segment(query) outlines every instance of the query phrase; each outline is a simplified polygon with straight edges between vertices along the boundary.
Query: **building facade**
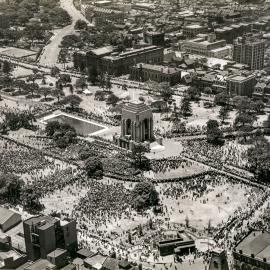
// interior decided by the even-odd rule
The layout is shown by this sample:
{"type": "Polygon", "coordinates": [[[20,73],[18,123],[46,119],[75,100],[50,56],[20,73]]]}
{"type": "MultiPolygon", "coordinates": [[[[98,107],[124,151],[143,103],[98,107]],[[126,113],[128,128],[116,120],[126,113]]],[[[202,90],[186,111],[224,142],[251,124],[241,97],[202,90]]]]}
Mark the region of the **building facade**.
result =
{"type": "Polygon", "coordinates": [[[109,23],[107,22],[116,23],[122,23],[124,22],[125,14],[124,12],[117,10],[106,8],[96,6],[88,5],[83,5],[81,9],[82,13],[86,18],[86,19],[91,22],[96,24],[94,25],[101,25],[104,23],[109,23]]]}
{"type": "Polygon", "coordinates": [[[145,33],[144,34],[144,42],[150,45],[161,46],[163,46],[165,42],[165,34],[160,32],[147,32],[145,33]]]}
{"type": "Polygon", "coordinates": [[[226,41],[224,40],[217,40],[215,36],[216,35],[211,34],[209,35],[201,35],[201,37],[198,37],[194,39],[184,41],[182,45],[182,50],[188,53],[202,55],[212,57],[224,58],[225,56],[229,56],[231,52],[231,48],[230,47],[226,45],[226,41]]]}
{"type": "Polygon", "coordinates": [[[252,38],[241,37],[243,38],[239,38],[234,42],[233,47],[233,60],[239,63],[246,64],[248,65],[251,70],[260,70],[264,68],[265,43],[265,41],[257,38],[252,38]]]}
{"type": "Polygon", "coordinates": [[[40,258],[45,259],[47,258],[47,255],[54,251],[58,248],[67,250],[68,252],[72,254],[77,251],[77,247],[78,245],[77,240],[76,221],[60,221],[59,219],[48,216],[41,215],[34,217],[28,219],[23,222],[24,235],[27,255],[30,260],[35,260],[40,258]]]}
{"type": "Polygon", "coordinates": [[[256,84],[256,80],[255,75],[251,74],[252,75],[243,76],[245,75],[237,75],[229,76],[227,80],[227,91],[230,96],[238,96],[236,95],[245,96],[251,96],[254,90],[254,88],[256,84]]]}
{"type": "Polygon", "coordinates": [[[137,63],[145,63],[158,64],[163,62],[163,48],[155,46],[149,46],[144,48],[128,50],[121,53],[113,52],[113,48],[109,47],[106,47],[94,50],[89,51],[86,55],[87,61],[86,59],[86,64],[88,68],[93,68],[97,70],[97,72],[106,73],[111,74],[109,75],[119,76],[123,74],[127,74],[130,72],[130,68],[137,63]]]}
{"type": "Polygon", "coordinates": [[[147,64],[141,63],[131,67],[130,72],[130,77],[132,80],[143,81],[149,81],[147,80],[155,81],[159,83],[163,82],[167,82],[172,86],[181,82],[181,70],[177,68],[172,68],[159,65],[157,65],[147,64]]]}
{"type": "Polygon", "coordinates": [[[183,35],[187,38],[193,38],[197,36],[199,34],[206,33],[208,29],[208,27],[207,26],[203,26],[198,24],[193,24],[189,25],[185,25],[183,28],[183,35]]]}

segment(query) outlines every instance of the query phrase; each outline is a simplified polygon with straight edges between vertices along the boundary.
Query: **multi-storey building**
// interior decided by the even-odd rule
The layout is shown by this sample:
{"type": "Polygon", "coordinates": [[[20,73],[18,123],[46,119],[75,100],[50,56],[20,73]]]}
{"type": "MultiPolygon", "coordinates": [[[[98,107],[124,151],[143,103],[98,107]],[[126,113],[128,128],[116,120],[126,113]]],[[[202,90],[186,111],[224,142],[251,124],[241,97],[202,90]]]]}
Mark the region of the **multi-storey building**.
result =
{"type": "Polygon", "coordinates": [[[233,47],[233,60],[239,63],[246,64],[250,67],[251,70],[259,70],[263,69],[264,65],[265,45],[265,41],[254,37],[245,37],[245,36],[236,40],[235,41],[233,47]]]}
{"type": "Polygon", "coordinates": [[[136,49],[132,49],[121,53],[113,52],[113,47],[105,47],[89,51],[86,55],[87,59],[86,64],[87,62],[87,67],[96,69],[98,73],[100,72],[109,74],[117,76],[129,73],[130,69],[134,64],[139,63],[144,63],[159,64],[163,62],[163,48],[155,46],[149,46],[144,48],[136,49]]]}
{"type": "Polygon", "coordinates": [[[227,91],[230,96],[238,96],[236,95],[245,96],[251,96],[254,90],[254,86],[256,85],[256,79],[254,74],[251,74],[246,76],[244,75],[233,75],[227,78],[227,91]]]}
{"type": "Polygon", "coordinates": [[[24,221],[23,225],[25,241],[27,255],[30,260],[35,260],[40,258],[45,259],[47,258],[47,255],[54,251],[58,248],[66,250],[72,255],[77,249],[77,240],[76,221],[62,221],[58,219],[53,217],[40,215],[41,216],[32,217],[24,221]]]}
{"type": "Polygon", "coordinates": [[[140,63],[130,68],[130,78],[135,80],[142,81],[146,81],[150,80],[158,82],[167,82],[172,86],[178,83],[180,83],[181,77],[181,70],[177,68],[163,67],[165,66],[140,63]]]}
{"type": "Polygon", "coordinates": [[[3,13],[0,13],[0,29],[5,29],[9,27],[9,17],[3,13]]]}
{"type": "Polygon", "coordinates": [[[208,29],[208,27],[207,26],[203,26],[198,24],[194,24],[190,25],[185,25],[183,28],[183,35],[188,38],[193,38],[197,36],[199,34],[206,33],[208,29]]]}
{"type": "Polygon", "coordinates": [[[125,15],[124,12],[117,10],[89,5],[82,5],[81,11],[88,21],[89,21],[96,24],[94,25],[100,25],[104,23],[104,22],[123,23],[125,15]]]}
{"type": "Polygon", "coordinates": [[[231,52],[231,50],[230,46],[227,46],[225,40],[216,40],[215,35],[211,34],[209,35],[201,35],[194,39],[184,41],[182,45],[182,50],[188,53],[202,55],[211,57],[224,58],[225,56],[229,56],[231,52]]]}
{"type": "Polygon", "coordinates": [[[240,23],[236,24],[233,24],[231,25],[218,28],[215,28],[214,31],[217,38],[218,39],[225,39],[227,44],[232,44],[235,39],[251,31],[252,29],[252,24],[250,23],[240,23]]]}
{"type": "Polygon", "coordinates": [[[144,40],[146,43],[150,45],[163,46],[165,41],[165,34],[160,32],[147,32],[145,33],[144,34],[144,40]]]}

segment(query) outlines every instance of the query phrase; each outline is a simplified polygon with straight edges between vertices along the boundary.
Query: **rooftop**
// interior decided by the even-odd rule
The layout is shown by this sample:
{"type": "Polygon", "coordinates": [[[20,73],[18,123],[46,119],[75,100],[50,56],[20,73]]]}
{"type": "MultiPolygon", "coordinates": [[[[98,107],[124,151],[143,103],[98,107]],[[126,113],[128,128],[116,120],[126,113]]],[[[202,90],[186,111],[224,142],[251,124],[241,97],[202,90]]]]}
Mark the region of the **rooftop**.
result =
{"type": "Polygon", "coordinates": [[[202,26],[198,24],[194,24],[192,25],[186,25],[185,28],[192,29],[196,29],[205,28],[205,26],[202,26]]]}
{"type": "Polygon", "coordinates": [[[231,81],[235,81],[239,82],[244,81],[246,80],[254,77],[254,75],[245,76],[241,75],[237,75],[229,77],[230,82],[231,81]]]}
{"type": "Polygon", "coordinates": [[[150,107],[143,103],[139,101],[134,101],[129,103],[123,107],[123,110],[129,111],[135,113],[139,113],[147,110],[151,110],[150,107]]]}
{"type": "Polygon", "coordinates": [[[52,258],[57,257],[63,254],[67,253],[67,251],[63,249],[58,248],[56,249],[47,255],[47,256],[52,257],[52,258]]]}
{"type": "Polygon", "coordinates": [[[39,215],[39,216],[32,217],[24,221],[25,224],[32,225],[40,225],[38,226],[42,227],[47,224],[54,224],[58,221],[57,219],[50,216],[39,215]]]}
{"type": "Polygon", "coordinates": [[[260,231],[252,231],[249,235],[244,238],[236,247],[236,251],[239,252],[240,250],[246,255],[251,256],[252,253],[256,258],[263,260],[265,258],[270,264],[270,233],[265,231],[266,232],[260,231]]]}
{"type": "Polygon", "coordinates": [[[4,224],[7,221],[14,215],[19,215],[19,214],[12,211],[8,209],[1,207],[0,208],[0,224],[4,224]]]}
{"type": "Polygon", "coordinates": [[[140,63],[136,65],[138,69],[139,68],[141,67],[145,69],[157,71],[164,74],[172,74],[181,72],[181,70],[177,68],[173,68],[165,66],[160,65],[156,65],[141,63],[140,63]]]}
{"type": "Polygon", "coordinates": [[[44,259],[40,259],[32,263],[29,263],[27,267],[23,268],[26,270],[43,270],[56,269],[55,265],[51,264],[48,260],[44,259]]]}
{"type": "Polygon", "coordinates": [[[105,47],[98,48],[90,51],[93,52],[91,53],[98,55],[103,55],[108,54],[113,52],[113,47],[111,46],[107,46],[105,47]]]}
{"type": "Polygon", "coordinates": [[[99,269],[99,265],[101,265],[101,268],[106,259],[106,257],[99,254],[96,255],[85,259],[84,262],[91,266],[93,266],[98,269],[99,269]]]}

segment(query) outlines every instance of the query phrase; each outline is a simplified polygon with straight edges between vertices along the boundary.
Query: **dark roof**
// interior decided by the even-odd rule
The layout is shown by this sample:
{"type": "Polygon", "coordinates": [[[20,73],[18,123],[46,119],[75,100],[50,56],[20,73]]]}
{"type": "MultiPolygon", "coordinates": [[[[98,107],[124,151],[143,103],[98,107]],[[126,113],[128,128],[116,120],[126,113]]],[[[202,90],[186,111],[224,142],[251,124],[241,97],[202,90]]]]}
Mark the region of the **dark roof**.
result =
{"type": "Polygon", "coordinates": [[[73,264],[69,264],[64,267],[60,269],[62,270],[76,270],[76,266],[73,264]]]}
{"type": "Polygon", "coordinates": [[[0,225],[2,225],[8,221],[11,217],[16,216],[20,216],[19,214],[14,212],[11,210],[1,207],[0,208],[0,225]]]}
{"type": "Polygon", "coordinates": [[[119,269],[118,260],[113,258],[107,257],[103,264],[103,268],[110,270],[115,270],[119,269]]]}
{"type": "Polygon", "coordinates": [[[119,266],[123,268],[128,268],[126,267],[130,266],[130,262],[126,260],[120,260],[119,262],[119,266]]]}
{"type": "Polygon", "coordinates": [[[268,263],[270,263],[270,252],[269,254],[270,246],[270,233],[266,231],[265,232],[261,231],[253,231],[243,239],[236,247],[236,252],[242,251],[242,253],[248,256],[252,256],[250,255],[252,254],[257,258],[262,260],[264,258],[268,260],[268,263]]]}
{"type": "Polygon", "coordinates": [[[77,250],[77,254],[82,256],[85,257],[85,258],[95,256],[93,255],[97,254],[87,249],[83,249],[85,248],[81,249],[78,251],[77,250]]]}

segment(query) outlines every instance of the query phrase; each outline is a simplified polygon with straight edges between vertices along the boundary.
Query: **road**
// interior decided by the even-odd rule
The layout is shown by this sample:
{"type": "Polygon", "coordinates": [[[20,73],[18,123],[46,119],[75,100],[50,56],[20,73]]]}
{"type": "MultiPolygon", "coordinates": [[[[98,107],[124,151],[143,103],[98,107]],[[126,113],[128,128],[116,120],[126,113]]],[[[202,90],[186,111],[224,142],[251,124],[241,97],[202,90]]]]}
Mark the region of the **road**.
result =
{"type": "Polygon", "coordinates": [[[65,27],[61,29],[54,30],[54,34],[50,40],[50,43],[46,46],[44,48],[39,60],[39,63],[42,65],[51,67],[56,65],[58,57],[60,50],[59,46],[64,36],[68,35],[75,34],[74,26],[77,20],[83,20],[87,22],[89,25],[89,23],[81,13],[74,7],[73,2],[72,0],[60,0],[61,6],[64,9],[68,12],[71,17],[72,21],[72,24],[65,27]]]}

